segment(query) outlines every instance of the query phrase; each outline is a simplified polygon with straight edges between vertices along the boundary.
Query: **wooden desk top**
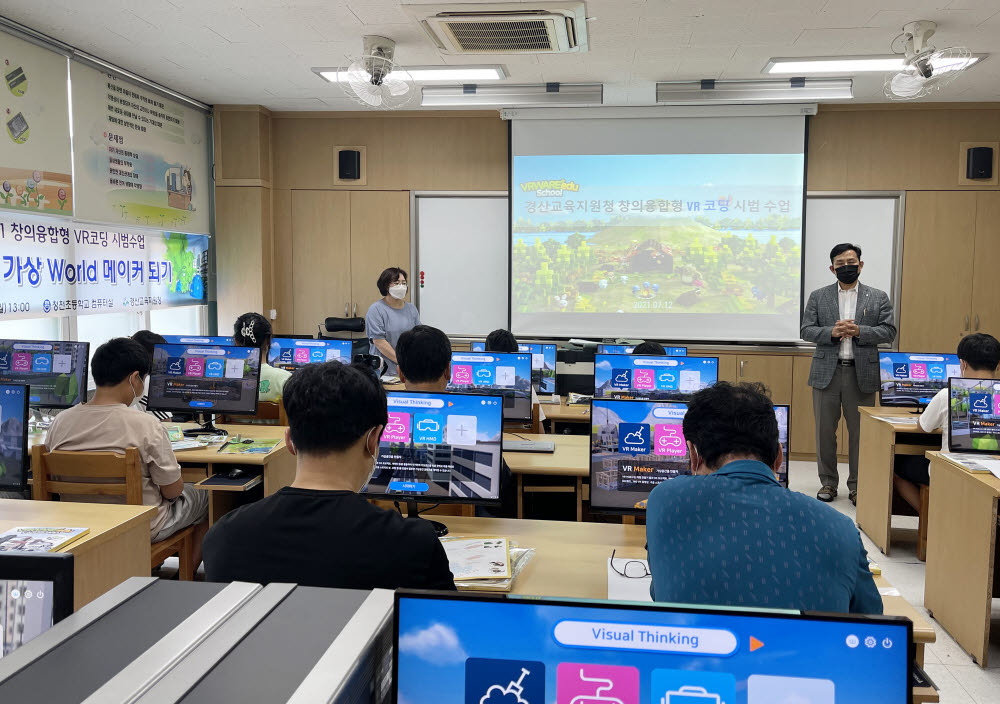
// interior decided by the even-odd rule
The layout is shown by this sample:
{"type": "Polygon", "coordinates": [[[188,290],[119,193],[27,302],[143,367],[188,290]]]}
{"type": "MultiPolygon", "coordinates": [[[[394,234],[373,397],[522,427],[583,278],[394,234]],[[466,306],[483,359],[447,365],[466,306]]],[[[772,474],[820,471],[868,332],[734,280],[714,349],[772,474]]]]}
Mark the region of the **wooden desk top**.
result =
{"type": "Polygon", "coordinates": [[[992,473],[986,472],[974,472],[969,470],[960,463],[953,460],[945,456],[943,452],[937,451],[928,451],[925,456],[932,461],[944,462],[953,467],[960,469],[971,477],[979,481],[983,486],[988,488],[993,491],[996,496],[1000,497],[1000,478],[995,477],[992,473]]]}
{"type": "Polygon", "coordinates": [[[555,451],[551,453],[517,452],[504,452],[504,459],[513,473],[558,476],[589,477],[590,457],[590,436],[553,435],[549,434],[527,434],[519,433],[515,436],[506,432],[503,439],[511,440],[552,441],[555,445],[555,451]]]}
{"type": "Polygon", "coordinates": [[[920,434],[937,435],[941,435],[942,430],[936,429],[928,433],[922,429],[919,423],[894,423],[880,419],[887,418],[897,417],[901,419],[918,419],[919,415],[914,413],[909,409],[897,407],[863,407],[859,409],[863,415],[871,417],[878,422],[888,423],[896,432],[907,432],[920,434]]]}
{"type": "MultiPolygon", "coordinates": [[[[537,552],[514,583],[513,594],[596,599],[607,599],[607,560],[616,548],[616,556],[645,559],[646,526],[618,524],[435,516],[434,518],[448,526],[450,535],[476,537],[508,537],[522,547],[534,548],[537,552]]],[[[914,624],[914,641],[918,643],[933,642],[936,637],[933,625],[902,597],[885,596],[883,600],[885,614],[907,616],[914,624]]],[[[883,579],[876,576],[876,584],[881,587],[891,586],[883,579]]]]}
{"type": "Polygon", "coordinates": [[[571,405],[566,402],[566,397],[561,396],[558,404],[554,403],[541,403],[540,405],[546,419],[550,421],[590,423],[591,415],[590,404],[577,404],[571,405]]]}
{"type": "Polygon", "coordinates": [[[137,523],[144,523],[144,532],[149,533],[150,522],[155,515],[157,508],[150,506],[134,506],[115,504],[84,503],[7,499],[0,499],[0,533],[19,526],[87,527],[91,531],[66,547],[66,551],[73,553],[89,550],[132,528],[137,523]]]}
{"type": "MultiPolygon", "coordinates": [[[[263,466],[278,456],[288,454],[288,450],[285,444],[285,436],[286,426],[220,424],[216,427],[224,429],[231,435],[240,434],[245,438],[266,439],[279,439],[278,445],[266,455],[254,454],[230,455],[218,453],[219,444],[202,449],[179,450],[175,454],[179,463],[220,464],[239,464],[257,466],[263,466]]],[[[171,424],[186,430],[198,426],[192,423],[171,424]]]]}

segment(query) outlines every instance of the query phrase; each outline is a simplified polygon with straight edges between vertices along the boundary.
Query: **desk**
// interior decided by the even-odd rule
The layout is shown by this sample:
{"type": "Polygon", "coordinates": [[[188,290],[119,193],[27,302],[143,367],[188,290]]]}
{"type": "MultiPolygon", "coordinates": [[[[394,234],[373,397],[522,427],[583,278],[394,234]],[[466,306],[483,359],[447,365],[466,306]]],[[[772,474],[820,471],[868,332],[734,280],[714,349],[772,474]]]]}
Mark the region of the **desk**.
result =
{"type": "Polygon", "coordinates": [[[151,556],[150,525],[156,511],[155,507],[63,502],[0,499],[0,533],[19,526],[45,526],[88,527],[90,532],[69,545],[64,551],[74,554],[74,609],[78,609],[132,576],[149,577],[151,556]]]}
{"type": "Polygon", "coordinates": [[[895,423],[880,420],[879,417],[895,417],[913,419],[918,417],[905,408],[863,407],[861,411],[857,509],[856,514],[857,524],[884,554],[889,555],[891,546],[891,520],[894,496],[893,479],[895,455],[912,455],[923,456],[926,451],[941,449],[940,431],[927,434],[918,425],[895,423]]]}
{"type": "Polygon", "coordinates": [[[591,409],[589,404],[577,404],[571,405],[566,402],[566,397],[561,396],[558,403],[541,403],[540,406],[545,416],[545,420],[550,422],[549,432],[554,434],[556,422],[569,423],[580,423],[589,424],[591,417],[591,409]]]}
{"type": "MultiPolygon", "coordinates": [[[[514,582],[513,594],[594,599],[607,599],[607,561],[613,549],[617,549],[617,557],[645,559],[646,526],[634,525],[553,521],[448,517],[434,517],[447,525],[451,536],[509,537],[523,547],[535,548],[536,553],[514,582]]],[[[934,627],[911,605],[901,597],[883,596],[884,614],[904,616],[912,620],[917,663],[923,666],[924,644],[936,641],[934,627]]],[[[890,586],[880,577],[875,578],[880,587],[890,586]]]]}
{"type": "Polygon", "coordinates": [[[505,452],[503,457],[516,479],[517,503],[517,515],[520,519],[523,515],[523,475],[537,475],[571,477],[575,479],[575,486],[528,486],[528,492],[555,493],[574,491],[576,496],[577,520],[582,522],[583,478],[589,476],[590,458],[590,436],[548,435],[519,434],[515,436],[508,434],[503,435],[506,441],[522,439],[534,441],[546,441],[555,443],[554,453],[505,452]]]}
{"type": "Polygon", "coordinates": [[[990,474],[973,473],[935,451],[926,454],[931,461],[932,491],[930,497],[924,604],[933,616],[973,658],[982,667],[986,667],[990,633],[991,597],[1000,594],[1000,571],[995,570],[998,554],[997,531],[998,501],[1000,497],[1000,480],[990,474]]]}
{"type": "MultiPolygon", "coordinates": [[[[285,427],[261,425],[218,425],[232,435],[239,433],[245,438],[280,439],[278,444],[268,455],[227,455],[217,453],[218,445],[201,449],[182,450],[175,453],[180,464],[185,482],[197,482],[219,471],[228,471],[235,465],[247,466],[261,469],[263,481],[263,495],[268,496],[294,481],[296,461],[285,445],[285,427]]],[[[238,505],[242,492],[205,489],[210,492],[209,511],[210,524],[238,505]]],[[[183,429],[198,427],[194,424],[177,424],[183,429]]]]}

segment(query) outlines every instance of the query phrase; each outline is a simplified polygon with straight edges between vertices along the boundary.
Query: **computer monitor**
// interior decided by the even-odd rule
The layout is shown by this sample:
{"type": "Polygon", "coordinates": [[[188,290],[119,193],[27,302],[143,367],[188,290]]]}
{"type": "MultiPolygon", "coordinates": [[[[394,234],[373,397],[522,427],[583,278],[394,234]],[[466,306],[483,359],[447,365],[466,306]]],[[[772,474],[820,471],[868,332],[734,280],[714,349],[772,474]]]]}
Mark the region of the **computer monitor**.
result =
{"type": "Polygon", "coordinates": [[[470,344],[470,351],[475,352],[486,352],[485,345],[485,341],[475,341],[470,344]]]}
{"type": "Polygon", "coordinates": [[[0,383],[0,491],[24,492],[27,488],[28,448],[28,436],[29,392],[28,387],[22,384],[14,384],[0,383]]]}
{"type": "Polygon", "coordinates": [[[205,414],[256,415],[260,370],[260,352],[258,348],[197,344],[156,344],[154,350],[147,408],[151,410],[201,413],[205,414]]]}
{"type": "Polygon", "coordinates": [[[495,504],[499,501],[502,454],[503,399],[499,394],[434,393],[391,391],[387,393],[388,421],[382,435],[374,474],[362,493],[368,497],[405,501],[412,507],[411,515],[415,515],[417,501],[433,503],[495,504]]]}
{"type": "Polygon", "coordinates": [[[949,378],[960,376],[960,362],[956,354],[934,354],[891,352],[881,352],[879,356],[880,380],[879,404],[883,406],[922,408],[926,406],[938,391],[947,387],[949,378]]]}
{"type": "Polygon", "coordinates": [[[272,339],[268,357],[268,361],[272,366],[291,371],[312,363],[322,363],[328,361],[337,361],[347,364],[351,363],[353,342],[349,340],[323,339],[302,339],[277,337],[272,339]]]}
{"type": "Polygon", "coordinates": [[[86,399],[88,375],[89,342],[63,341],[0,340],[0,383],[25,384],[30,387],[28,401],[31,406],[39,408],[68,408],[86,399]]]}
{"type": "Polygon", "coordinates": [[[989,380],[957,378],[953,377],[949,381],[949,443],[951,451],[990,454],[1000,454],[1000,379],[989,380]]]}
{"type": "MultiPolygon", "coordinates": [[[[683,402],[595,399],[592,404],[591,435],[590,504],[594,512],[629,513],[645,511],[649,493],[662,482],[678,476],[690,474],[690,465],[682,424],[688,405],[683,402]]],[[[775,410],[784,460],[777,477],[780,484],[787,487],[788,457],[788,405],[776,405],[775,410]]]]}
{"type": "Polygon", "coordinates": [[[531,368],[532,356],[528,353],[478,353],[452,352],[451,376],[447,390],[468,393],[486,393],[501,392],[503,397],[503,416],[505,420],[528,421],[532,418],[531,389],[531,368]]]}
{"type": "Polygon", "coordinates": [[[672,357],[637,355],[599,355],[595,356],[595,383],[594,398],[616,398],[654,400],[686,400],[698,391],[713,385],[718,381],[718,357],[672,357]]]}
{"type": "Polygon", "coordinates": [[[398,590],[395,595],[393,661],[394,702],[412,704],[451,702],[506,704],[554,702],[570,704],[841,704],[907,704],[911,701],[912,623],[904,617],[895,617],[746,610],[677,605],[562,600],[547,598],[398,590]]]}
{"type": "Polygon", "coordinates": [[[209,336],[187,335],[162,335],[168,344],[184,344],[217,345],[231,346],[235,344],[232,336],[209,336]]]}
{"type": "Polygon", "coordinates": [[[546,344],[528,343],[519,345],[519,352],[526,352],[531,354],[532,384],[538,394],[556,394],[556,370],[557,348],[556,344],[546,344]]]}
{"type": "Polygon", "coordinates": [[[43,633],[73,612],[74,589],[73,570],[73,554],[67,553],[13,554],[4,552],[0,557],[0,630],[4,634],[0,658],[5,657],[21,646],[43,633]]]}
{"type": "MultiPolygon", "coordinates": [[[[605,344],[598,344],[597,354],[633,354],[635,347],[634,345],[627,345],[605,344]]],[[[687,347],[673,346],[664,346],[667,356],[682,357],[687,356],[688,352],[687,347]]]]}

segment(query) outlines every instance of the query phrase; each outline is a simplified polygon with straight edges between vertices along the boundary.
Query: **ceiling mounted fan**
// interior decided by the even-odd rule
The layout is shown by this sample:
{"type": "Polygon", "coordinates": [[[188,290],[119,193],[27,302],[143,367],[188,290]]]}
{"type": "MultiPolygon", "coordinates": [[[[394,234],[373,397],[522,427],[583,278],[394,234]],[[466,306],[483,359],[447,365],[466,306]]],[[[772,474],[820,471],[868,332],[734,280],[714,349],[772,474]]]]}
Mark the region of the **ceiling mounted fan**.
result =
{"type": "Polygon", "coordinates": [[[893,40],[891,47],[894,53],[905,55],[904,68],[887,76],[884,85],[884,95],[891,100],[909,100],[921,98],[949,84],[976,60],[968,48],[959,46],[937,49],[927,42],[936,31],[937,25],[934,21],[921,20],[904,24],[902,33],[893,40]]]}
{"type": "Polygon", "coordinates": [[[347,66],[340,69],[339,83],[347,96],[366,107],[386,109],[398,109],[408,104],[416,92],[410,75],[404,68],[394,61],[395,42],[388,38],[375,35],[368,35],[363,38],[364,46],[362,55],[348,58],[347,66]]]}

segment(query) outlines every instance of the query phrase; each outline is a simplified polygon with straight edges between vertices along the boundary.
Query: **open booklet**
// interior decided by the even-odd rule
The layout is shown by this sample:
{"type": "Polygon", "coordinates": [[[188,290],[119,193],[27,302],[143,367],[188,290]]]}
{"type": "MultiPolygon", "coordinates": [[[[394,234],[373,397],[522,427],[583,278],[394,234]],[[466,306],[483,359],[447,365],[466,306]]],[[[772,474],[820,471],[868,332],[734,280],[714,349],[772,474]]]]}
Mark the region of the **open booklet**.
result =
{"type": "Polygon", "coordinates": [[[56,552],[78,538],[89,533],[90,528],[72,527],[16,527],[0,535],[0,552],[56,552]]]}
{"type": "Polygon", "coordinates": [[[448,556],[450,568],[456,582],[471,580],[494,579],[503,579],[511,577],[510,546],[507,538],[457,538],[442,538],[441,541],[448,556]]]}

